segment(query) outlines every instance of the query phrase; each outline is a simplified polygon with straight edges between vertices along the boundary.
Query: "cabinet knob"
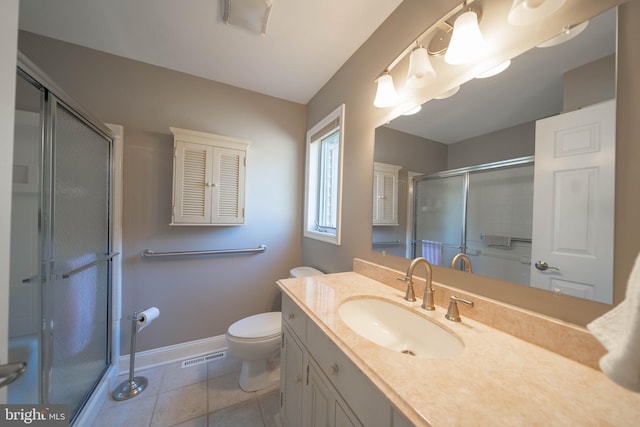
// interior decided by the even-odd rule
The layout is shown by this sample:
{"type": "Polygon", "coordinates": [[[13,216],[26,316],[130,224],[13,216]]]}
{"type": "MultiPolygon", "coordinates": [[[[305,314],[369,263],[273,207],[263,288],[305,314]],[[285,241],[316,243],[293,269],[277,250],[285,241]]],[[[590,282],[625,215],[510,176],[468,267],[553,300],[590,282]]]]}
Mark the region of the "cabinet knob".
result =
{"type": "Polygon", "coordinates": [[[339,370],[339,366],[335,363],[331,365],[330,369],[330,373],[333,375],[334,375],[338,374],[339,370]]]}
{"type": "Polygon", "coordinates": [[[298,383],[302,382],[302,376],[303,375],[297,374],[295,378],[295,382],[298,383]]]}
{"type": "Polygon", "coordinates": [[[288,315],[288,319],[291,320],[295,318],[295,314],[293,313],[289,313],[288,315]]]}
{"type": "Polygon", "coordinates": [[[215,187],[216,185],[215,183],[207,182],[206,181],[205,186],[210,187],[215,187]]]}

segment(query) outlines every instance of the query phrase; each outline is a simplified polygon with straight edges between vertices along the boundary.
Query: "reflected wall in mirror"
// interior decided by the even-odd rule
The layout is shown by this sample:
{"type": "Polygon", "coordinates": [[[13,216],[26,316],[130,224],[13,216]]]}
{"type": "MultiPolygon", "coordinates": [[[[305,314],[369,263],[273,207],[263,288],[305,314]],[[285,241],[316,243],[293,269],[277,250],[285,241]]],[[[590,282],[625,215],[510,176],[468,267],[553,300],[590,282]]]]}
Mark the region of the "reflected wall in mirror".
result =
{"type": "MultiPolygon", "coordinates": [[[[497,76],[466,82],[455,95],[446,99],[428,101],[417,115],[400,117],[377,129],[374,161],[399,166],[396,189],[398,224],[373,225],[372,246],[374,250],[402,257],[428,256],[434,264],[446,266],[456,252],[465,252],[470,256],[475,273],[524,285],[531,285],[531,280],[540,270],[535,269],[537,258],[532,261],[531,246],[542,241],[533,224],[533,203],[534,181],[533,166],[518,168],[501,168],[478,173],[483,165],[534,155],[537,175],[554,174],[536,152],[536,122],[615,99],[616,63],[616,7],[589,20],[585,30],[573,39],[555,46],[535,48],[512,60],[510,67],[497,76]],[[429,221],[441,224],[427,233],[424,226],[429,221]]],[[[607,266],[606,290],[593,292],[590,285],[551,269],[541,272],[546,282],[534,286],[611,304],[613,289],[612,258],[607,266]]],[[[581,210],[579,196],[564,216],[581,210]]],[[[374,202],[382,196],[374,193],[374,202]]],[[[566,185],[579,185],[574,180],[566,185]]],[[[613,234],[613,218],[609,225],[613,234]]],[[[611,188],[607,192],[612,195],[615,189],[611,188]]],[[[607,159],[613,163],[614,155],[607,159]]],[[[582,244],[573,239],[572,244],[582,244]]],[[[613,253],[613,246],[606,251],[613,253]]]]}

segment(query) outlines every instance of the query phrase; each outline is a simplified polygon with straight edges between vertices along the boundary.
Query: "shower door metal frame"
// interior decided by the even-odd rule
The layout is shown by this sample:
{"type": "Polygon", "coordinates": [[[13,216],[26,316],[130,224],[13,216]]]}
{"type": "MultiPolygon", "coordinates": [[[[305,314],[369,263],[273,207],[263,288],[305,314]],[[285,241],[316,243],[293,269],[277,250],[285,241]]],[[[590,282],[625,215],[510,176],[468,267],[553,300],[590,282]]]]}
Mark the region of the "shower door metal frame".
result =
{"type": "Polygon", "coordinates": [[[472,173],[503,169],[534,164],[535,156],[531,155],[507,160],[499,161],[468,167],[453,169],[416,177],[414,181],[413,207],[414,213],[412,228],[412,258],[415,258],[417,253],[416,247],[418,242],[417,237],[417,220],[418,222],[417,207],[418,198],[417,184],[420,182],[458,176],[464,176],[463,185],[463,220],[461,238],[461,245],[456,247],[460,249],[462,253],[467,253],[467,206],[469,194],[469,180],[472,173]]]}
{"type": "MultiPolygon", "coordinates": [[[[102,261],[108,262],[107,275],[108,288],[107,292],[106,323],[107,327],[105,365],[99,377],[95,379],[92,389],[79,405],[76,417],[112,364],[113,330],[113,257],[118,254],[113,254],[114,196],[114,179],[115,173],[114,150],[114,136],[111,130],[93,116],[55,84],[49,77],[24,55],[18,52],[17,73],[36,86],[43,89],[44,93],[41,108],[41,167],[40,186],[42,190],[40,197],[39,230],[41,249],[41,287],[54,280],[54,275],[61,272],[52,271],[53,260],[51,254],[53,239],[53,181],[51,177],[54,170],[54,147],[53,132],[55,128],[56,110],[59,103],[71,114],[108,141],[108,182],[107,195],[108,199],[107,248],[107,254],[102,261]]],[[[43,318],[39,334],[39,398],[41,403],[48,403],[47,391],[49,390],[48,373],[50,367],[48,354],[43,354],[43,348],[51,348],[51,344],[43,346],[44,335],[48,328],[43,318]]],[[[44,302],[41,301],[41,315],[44,308],[44,302]]]]}

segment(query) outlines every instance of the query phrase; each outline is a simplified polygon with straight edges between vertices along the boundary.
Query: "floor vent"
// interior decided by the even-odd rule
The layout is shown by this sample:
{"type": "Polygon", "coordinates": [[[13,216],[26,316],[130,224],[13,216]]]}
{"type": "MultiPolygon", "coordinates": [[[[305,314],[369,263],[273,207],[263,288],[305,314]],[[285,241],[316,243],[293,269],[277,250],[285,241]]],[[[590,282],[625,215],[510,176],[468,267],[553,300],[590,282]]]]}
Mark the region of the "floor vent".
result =
{"type": "Polygon", "coordinates": [[[209,362],[210,361],[225,358],[227,354],[226,350],[220,352],[212,353],[201,356],[195,358],[182,361],[181,366],[183,368],[185,368],[209,362]]]}

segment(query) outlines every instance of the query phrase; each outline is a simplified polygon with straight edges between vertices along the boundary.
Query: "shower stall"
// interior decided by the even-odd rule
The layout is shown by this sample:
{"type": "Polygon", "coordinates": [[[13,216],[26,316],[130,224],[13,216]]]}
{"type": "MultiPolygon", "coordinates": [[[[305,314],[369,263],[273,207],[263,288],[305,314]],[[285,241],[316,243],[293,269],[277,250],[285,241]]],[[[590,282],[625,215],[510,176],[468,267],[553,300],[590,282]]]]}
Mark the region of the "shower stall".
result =
{"type": "Polygon", "coordinates": [[[465,252],[471,261],[475,273],[503,280],[529,285],[533,202],[533,156],[447,171],[416,178],[414,192],[413,257],[423,256],[433,264],[449,267],[454,255],[465,252]]]}
{"type": "Polygon", "coordinates": [[[112,222],[113,138],[109,129],[88,115],[62,93],[47,77],[21,55],[18,62],[16,90],[11,235],[9,337],[9,361],[27,363],[27,371],[8,387],[8,403],[25,404],[68,404],[70,418],[75,422],[81,410],[112,364],[112,269],[113,259],[112,222]]]}

